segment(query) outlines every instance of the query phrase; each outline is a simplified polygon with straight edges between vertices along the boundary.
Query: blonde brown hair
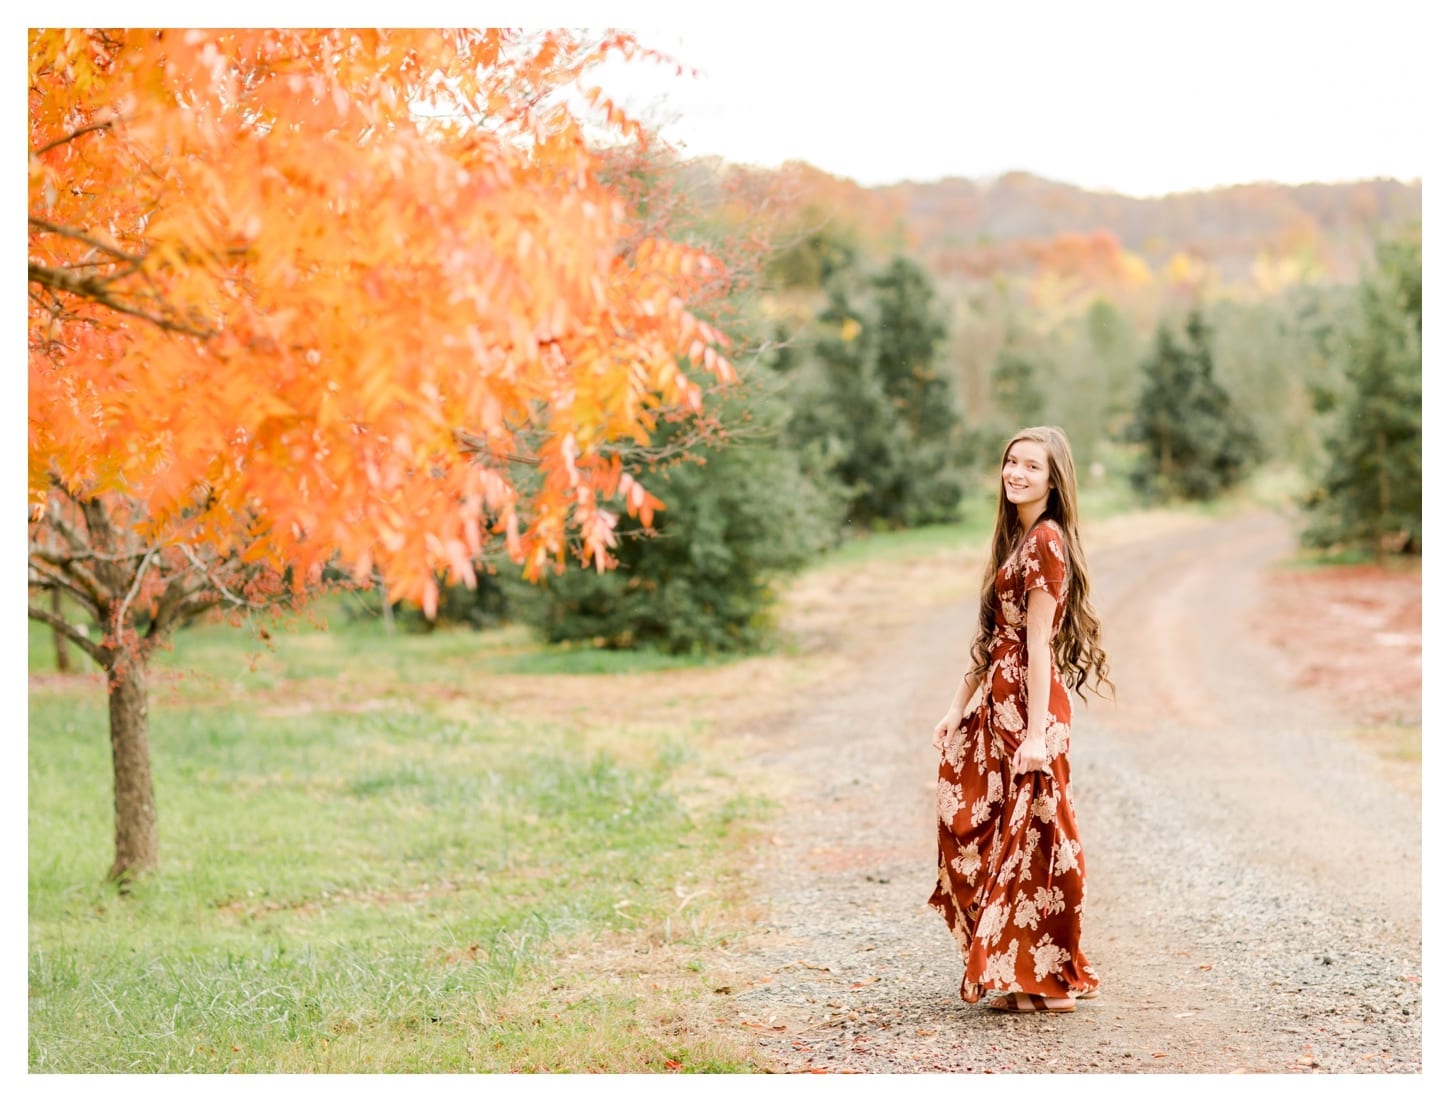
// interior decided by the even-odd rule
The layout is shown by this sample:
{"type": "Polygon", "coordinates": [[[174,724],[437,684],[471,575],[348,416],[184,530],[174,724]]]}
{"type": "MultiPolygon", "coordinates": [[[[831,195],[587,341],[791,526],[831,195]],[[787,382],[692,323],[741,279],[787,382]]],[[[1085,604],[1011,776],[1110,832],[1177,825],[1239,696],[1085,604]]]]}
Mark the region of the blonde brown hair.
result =
{"type": "Polygon", "coordinates": [[[988,644],[995,625],[993,607],[996,575],[1027,535],[1021,530],[1017,509],[1007,498],[1000,472],[1012,447],[1023,440],[1040,443],[1047,453],[1049,492],[1044,511],[1034,524],[1052,519],[1064,533],[1068,561],[1063,616],[1052,645],[1062,682],[1084,699],[1083,685],[1091,673],[1095,679],[1091,689],[1100,696],[1103,683],[1116,692],[1108,673],[1108,659],[1100,644],[1102,626],[1089,600],[1089,584],[1078,529],[1076,471],[1066,434],[1054,425],[1022,428],[1006,443],[999,466],[998,491],[999,498],[989,560],[981,589],[978,632],[972,651],[976,673],[984,676],[990,664],[988,644]]]}

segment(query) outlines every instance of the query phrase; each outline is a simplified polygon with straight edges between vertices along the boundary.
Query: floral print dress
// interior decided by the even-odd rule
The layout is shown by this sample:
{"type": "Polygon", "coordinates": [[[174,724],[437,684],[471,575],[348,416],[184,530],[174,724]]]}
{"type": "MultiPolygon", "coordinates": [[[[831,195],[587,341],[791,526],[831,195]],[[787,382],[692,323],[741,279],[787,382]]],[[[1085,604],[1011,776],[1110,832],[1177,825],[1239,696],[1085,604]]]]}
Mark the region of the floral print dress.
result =
{"type": "Polygon", "coordinates": [[[965,966],[960,996],[974,1003],[987,991],[1024,992],[1057,998],[1096,990],[1099,981],[1079,948],[1084,876],[1082,849],[1072,804],[1068,758],[1071,699],[1053,661],[1045,734],[1049,769],[1013,776],[1012,760],[1027,728],[1026,598],[1033,589],[1044,589],[1056,600],[1052,634],[1061,627],[1067,571],[1066,540],[1054,521],[1041,521],[998,572],[995,581],[995,626],[989,644],[990,664],[973,707],[942,743],[937,792],[939,852],[938,882],[929,903],[943,915],[961,951],[965,966]]]}

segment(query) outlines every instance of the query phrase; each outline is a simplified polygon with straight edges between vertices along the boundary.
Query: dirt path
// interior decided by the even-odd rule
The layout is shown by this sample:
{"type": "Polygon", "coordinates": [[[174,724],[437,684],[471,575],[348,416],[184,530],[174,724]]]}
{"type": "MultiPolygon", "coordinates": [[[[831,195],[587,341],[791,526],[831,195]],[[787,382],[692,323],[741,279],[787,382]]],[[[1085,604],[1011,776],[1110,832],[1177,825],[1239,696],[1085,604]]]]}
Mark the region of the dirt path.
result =
{"type": "Polygon", "coordinates": [[[764,745],[761,764],[793,784],[774,839],[754,873],[764,908],[759,932],[738,961],[749,983],[735,995],[740,1019],[758,1033],[762,1057],[781,1071],[1412,1072],[1421,1070],[1420,809],[1417,795],[1387,781],[1325,693],[1294,684],[1262,633],[1246,633],[1269,594],[1269,565],[1292,549],[1290,527],[1280,518],[1257,513],[1088,550],[1119,700],[1078,706],[1073,737],[1074,786],[1088,869],[1084,949],[1103,979],[1103,994],[1068,1016],[1004,1016],[957,1000],[960,962],[943,921],[925,906],[935,872],[933,727],[961,674],[972,607],[960,601],[883,638],[838,688],[743,732],[764,745]]]}

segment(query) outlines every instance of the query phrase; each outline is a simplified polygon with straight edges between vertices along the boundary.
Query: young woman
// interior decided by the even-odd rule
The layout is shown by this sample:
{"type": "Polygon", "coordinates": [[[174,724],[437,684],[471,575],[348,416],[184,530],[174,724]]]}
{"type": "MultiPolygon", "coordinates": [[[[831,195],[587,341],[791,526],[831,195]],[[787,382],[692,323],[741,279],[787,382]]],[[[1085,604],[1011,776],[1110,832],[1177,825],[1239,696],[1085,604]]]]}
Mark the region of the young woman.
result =
{"type": "Polygon", "coordinates": [[[1005,448],[991,558],[985,575],[972,663],[934,734],[941,755],[938,784],[939,876],[930,904],[944,916],[965,959],[961,998],[975,1004],[988,990],[1005,993],[988,1004],[993,1010],[1069,1012],[1077,999],[1095,994],[1099,981],[1079,947],[1084,865],[1071,796],[1068,754],[1072,688],[1085,698],[1082,686],[1091,673],[1095,693],[1107,680],[1108,662],[1100,646],[1100,624],[1088,600],[1088,581],[1078,533],[1076,476],[1068,441],[1059,428],[1038,427],[1019,430],[1005,448]]]}

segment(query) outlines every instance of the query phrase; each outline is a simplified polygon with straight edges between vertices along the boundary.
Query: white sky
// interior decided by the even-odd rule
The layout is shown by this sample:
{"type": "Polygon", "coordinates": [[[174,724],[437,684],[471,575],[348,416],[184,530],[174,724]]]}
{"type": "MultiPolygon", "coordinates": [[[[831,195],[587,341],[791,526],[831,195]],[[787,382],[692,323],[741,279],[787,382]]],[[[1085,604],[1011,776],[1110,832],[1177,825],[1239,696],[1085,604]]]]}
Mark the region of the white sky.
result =
{"type": "MultiPolygon", "coordinates": [[[[645,62],[615,69],[609,84],[652,115],[683,152],[771,166],[795,158],[866,185],[957,176],[981,178],[1016,169],[1093,188],[1145,195],[1264,180],[1294,183],[1384,176],[1422,178],[1438,122],[1431,108],[1443,58],[1431,54],[1433,0],[1246,0],[909,0],[873,5],[825,0],[728,0],[707,6],[679,0],[542,0],[530,3],[285,3],[257,0],[243,12],[248,25],[491,25],[624,27],[703,74],[694,79],[645,62]]],[[[218,25],[218,18],[174,2],[114,6],[83,0],[65,9],[70,25],[119,22],[149,25],[218,25]]]]}
{"type": "Polygon", "coordinates": [[[654,66],[630,65],[618,85],[658,112],[663,134],[688,152],[768,165],[795,158],[866,185],[952,176],[985,177],[1016,169],[1093,188],[1145,195],[1269,179],[1292,183],[1388,176],[1410,179],[1425,175],[1428,109],[1426,5],[1396,1],[1368,3],[1164,0],[1154,5],[1103,0],[1037,3],[967,1],[956,5],[909,3],[872,7],[876,20],[846,17],[844,5],[812,21],[770,19],[771,4],[722,4],[719,14],[746,13],[710,26],[671,23],[660,9],[641,12],[635,25],[642,39],[703,72],[694,80],[654,66]]]}

